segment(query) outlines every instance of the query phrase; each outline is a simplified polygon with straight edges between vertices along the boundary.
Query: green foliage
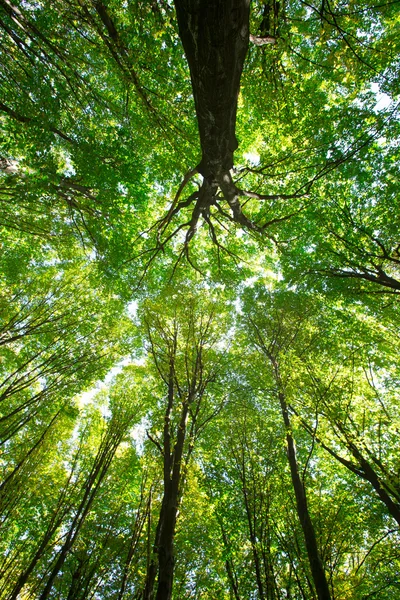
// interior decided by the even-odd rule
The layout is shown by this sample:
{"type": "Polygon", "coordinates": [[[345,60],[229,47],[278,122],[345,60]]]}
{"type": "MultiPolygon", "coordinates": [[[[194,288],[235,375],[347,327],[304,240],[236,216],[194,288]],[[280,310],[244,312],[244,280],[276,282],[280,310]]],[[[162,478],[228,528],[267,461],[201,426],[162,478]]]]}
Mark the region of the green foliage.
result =
{"type": "Polygon", "coordinates": [[[142,598],[157,548],[153,548],[166,490],[166,447],[172,458],[184,427],[174,549],[174,598],[314,600],[316,593],[288,460],[288,436],[294,441],[298,469],[332,599],[397,598],[400,584],[399,319],[400,264],[399,147],[399,84],[400,24],[398,2],[272,0],[251,2],[250,33],[269,42],[250,45],[241,82],[236,130],[239,142],[232,176],[248,225],[238,223],[223,193],[217,188],[208,212],[203,206],[191,241],[186,238],[202,177],[193,171],[201,157],[190,77],[178,31],[174,6],[169,0],[86,2],[67,0],[0,2],[0,376],[0,597],[8,600],[58,598],[69,600],[142,598]],[[282,418],[283,398],[289,424],[282,418]]]}

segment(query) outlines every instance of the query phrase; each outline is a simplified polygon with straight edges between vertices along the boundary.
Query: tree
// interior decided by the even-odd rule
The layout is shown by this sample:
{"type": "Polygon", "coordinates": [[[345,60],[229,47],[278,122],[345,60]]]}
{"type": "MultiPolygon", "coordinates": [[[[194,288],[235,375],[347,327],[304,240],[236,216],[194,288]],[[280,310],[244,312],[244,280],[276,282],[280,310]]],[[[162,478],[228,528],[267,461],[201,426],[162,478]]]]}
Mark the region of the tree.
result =
{"type": "Polygon", "coordinates": [[[0,422],[1,596],[37,598],[248,598],[293,599],[397,597],[399,584],[398,369],[399,212],[396,182],[399,178],[398,63],[400,43],[397,2],[273,0],[42,1],[0,0],[0,52],[3,66],[0,90],[0,422]]]}
{"type": "Polygon", "coordinates": [[[297,513],[302,527],[313,581],[318,599],[331,599],[331,594],[321,558],[321,551],[318,546],[315,530],[308,506],[306,490],[296,455],[296,447],[288,404],[285,378],[282,373],[281,364],[281,356],[287,353],[289,349],[286,345],[289,341],[293,343],[302,324],[301,320],[287,331],[288,325],[284,322],[285,317],[280,315],[276,309],[276,320],[268,315],[266,320],[260,326],[253,318],[249,318],[248,326],[253,344],[263,353],[270,364],[274,391],[279,403],[286,434],[287,454],[290,468],[291,478],[296,500],[297,513]]]}
{"type": "Polygon", "coordinates": [[[169,319],[161,318],[158,308],[149,307],[145,314],[146,335],[155,369],[165,389],[165,406],[163,418],[161,440],[148,434],[150,439],[161,453],[163,473],[163,492],[153,547],[153,557],[149,565],[143,597],[147,600],[152,598],[155,581],[157,574],[157,589],[155,597],[159,600],[172,598],[172,591],[175,559],[173,546],[178,512],[182,498],[185,479],[195,442],[209,421],[221,408],[223,401],[213,397],[211,407],[207,401],[209,394],[216,393],[215,386],[221,377],[221,360],[215,352],[214,347],[218,339],[215,335],[215,322],[217,307],[207,301],[206,294],[200,307],[196,298],[191,298],[188,291],[183,304],[183,295],[177,296],[172,306],[172,313],[169,319]]]}

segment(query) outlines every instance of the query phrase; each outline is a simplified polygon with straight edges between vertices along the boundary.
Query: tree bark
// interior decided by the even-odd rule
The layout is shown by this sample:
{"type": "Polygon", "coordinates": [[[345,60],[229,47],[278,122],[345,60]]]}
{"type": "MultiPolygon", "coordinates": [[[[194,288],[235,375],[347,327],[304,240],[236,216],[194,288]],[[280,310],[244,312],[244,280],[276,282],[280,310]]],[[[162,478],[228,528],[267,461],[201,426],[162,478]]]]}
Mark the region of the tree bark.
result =
{"type": "Polygon", "coordinates": [[[286,432],[287,450],[292,482],[295,494],[297,511],[303,532],[312,576],[318,600],[331,600],[331,596],[325,573],[319,552],[314,527],[309,513],[306,495],[305,488],[300,476],[297,462],[295,444],[292,434],[292,429],[284,392],[282,390],[279,366],[275,357],[271,354],[268,355],[274,371],[274,376],[278,389],[278,396],[286,432]]]}
{"type": "MultiPolygon", "coordinates": [[[[361,473],[361,477],[368,481],[375,490],[381,501],[384,503],[390,514],[397,522],[400,526],[400,507],[399,503],[393,500],[385,489],[383,480],[381,481],[378,474],[370,462],[365,457],[357,446],[353,441],[346,439],[348,448],[356,460],[359,466],[359,470],[361,473]]],[[[340,427],[342,433],[347,437],[344,428],[340,427]]]]}
{"type": "Polygon", "coordinates": [[[233,165],[233,153],[238,145],[235,133],[235,127],[240,80],[249,42],[249,10],[250,0],[175,0],[175,5],[180,36],[189,66],[201,144],[202,158],[197,170],[206,178],[215,181],[221,174],[230,170],[233,165]]]}
{"type": "Polygon", "coordinates": [[[287,407],[284,399],[284,395],[279,393],[282,413],[285,422],[288,458],[291,472],[291,477],[296,499],[297,510],[299,518],[303,531],[309,561],[312,575],[317,594],[319,600],[330,600],[331,596],[319,552],[315,532],[308,509],[306,494],[303,483],[299,474],[294,441],[290,432],[291,428],[287,407]]]}
{"type": "Polygon", "coordinates": [[[171,470],[169,470],[164,481],[164,492],[162,516],[162,520],[160,524],[160,531],[157,551],[158,555],[158,582],[156,596],[156,600],[170,600],[172,593],[175,557],[174,556],[174,540],[177,516],[180,502],[182,463],[184,446],[186,435],[186,424],[189,406],[189,400],[183,404],[176,442],[170,461],[167,459],[171,470]]]}

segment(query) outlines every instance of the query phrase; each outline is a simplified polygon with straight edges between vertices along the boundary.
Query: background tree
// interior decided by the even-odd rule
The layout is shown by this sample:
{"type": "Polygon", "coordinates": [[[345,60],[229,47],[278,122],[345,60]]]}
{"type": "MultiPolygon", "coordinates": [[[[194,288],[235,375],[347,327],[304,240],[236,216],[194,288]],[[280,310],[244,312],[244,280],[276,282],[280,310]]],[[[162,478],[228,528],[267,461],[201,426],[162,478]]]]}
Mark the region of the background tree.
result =
{"type": "MultiPolygon", "coordinates": [[[[221,359],[215,349],[222,331],[219,327],[216,331],[216,313],[219,307],[208,298],[205,289],[201,305],[188,289],[183,300],[183,293],[172,295],[167,318],[161,316],[158,306],[148,306],[144,318],[149,349],[157,376],[164,389],[162,405],[163,412],[162,421],[159,425],[160,433],[148,434],[149,438],[160,452],[162,458],[163,480],[163,491],[153,547],[153,556],[149,565],[143,598],[152,598],[155,581],[157,576],[156,598],[171,598],[175,560],[173,547],[178,512],[182,498],[186,475],[196,440],[212,417],[222,409],[223,399],[219,399],[216,386],[222,375],[221,359]]],[[[158,419],[154,413],[153,428],[158,419]]]]}

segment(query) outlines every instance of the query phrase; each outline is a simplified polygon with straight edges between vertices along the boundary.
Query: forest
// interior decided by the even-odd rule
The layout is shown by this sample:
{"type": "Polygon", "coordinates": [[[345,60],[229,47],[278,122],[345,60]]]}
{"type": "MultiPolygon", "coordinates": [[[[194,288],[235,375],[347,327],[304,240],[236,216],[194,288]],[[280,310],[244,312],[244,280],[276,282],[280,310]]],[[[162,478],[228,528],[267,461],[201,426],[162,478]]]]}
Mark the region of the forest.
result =
{"type": "Polygon", "coordinates": [[[400,193],[400,1],[368,0],[0,0],[0,600],[397,600],[400,596],[400,193]]]}

